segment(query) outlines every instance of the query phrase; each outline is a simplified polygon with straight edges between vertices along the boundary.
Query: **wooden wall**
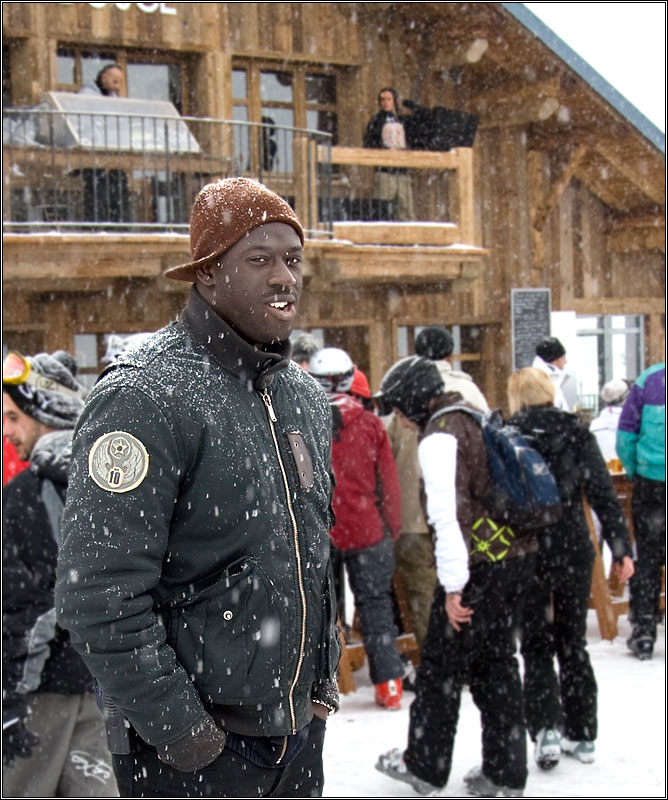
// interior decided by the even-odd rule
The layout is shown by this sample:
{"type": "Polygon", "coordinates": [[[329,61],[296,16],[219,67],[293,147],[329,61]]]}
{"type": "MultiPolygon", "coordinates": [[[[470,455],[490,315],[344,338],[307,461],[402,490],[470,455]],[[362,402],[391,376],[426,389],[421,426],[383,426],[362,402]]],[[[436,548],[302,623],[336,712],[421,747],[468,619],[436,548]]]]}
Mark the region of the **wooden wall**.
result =
{"type": "MultiPolygon", "coordinates": [[[[233,58],[262,59],[263,63],[304,62],[337,68],[339,144],[360,146],[366,122],[376,110],[378,89],[391,84],[403,96],[424,103],[477,109],[483,116],[474,147],[476,243],[490,251],[479,278],[418,286],[370,287],[359,284],[329,286],[311,279],[300,314],[299,326],[336,328],[361,364],[378,375],[396,356],[395,338],[397,326],[439,323],[481,326],[480,349],[485,369],[480,379],[493,405],[504,403],[506,378],[511,368],[510,290],[515,287],[550,287],[554,310],[574,310],[582,314],[646,314],[647,363],[662,359],[665,346],[665,231],[661,224],[660,192],[648,181],[649,211],[643,207],[642,180],[625,197],[623,212],[654,215],[658,228],[630,228],[613,210],[617,181],[630,173],[622,156],[613,157],[615,181],[594,180],[603,150],[597,138],[618,139],[621,154],[638,145],[643,136],[618,122],[608,126],[603,116],[587,141],[591,147],[586,159],[578,149],[577,126],[557,130],[565,146],[542,136],[536,109],[561,91],[574,108],[584,102],[585,88],[555,72],[554,56],[536,45],[522,27],[503,19],[496,4],[248,3],[168,3],[177,14],[144,13],[133,4],[123,12],[111,4],[96,10],[87,3],[3,3],[3,33],[12,48],[15,103],[29,105],[56,84],[56,49],[59,42],[146,48],[190,54],[193,103],[190,114],[231,118],[230,74],[233,58]],[[490,53],[481,61],[453,72],[465,59],[459,51],[476,36],[486,35],[490,53]],[[416,15],[416,26],[406,25],[404,5],[416,15]]],[[[71,346],[72,331],[101,331],[113,324],[127,330],[157,327],[175,316],[184,293],[156,289],[150,278],[127,281],[116,275],[105,286],[83,291],[39,291],[13,283],[5,292],[5,322],[31,343],[48,332],[49,346],[71,346]]],[[[665,160],[649,148],[648,169],[665,169],[665,160]]],[[[600,97],[590,101],[593,120],[606,111],[600,97]]]]}

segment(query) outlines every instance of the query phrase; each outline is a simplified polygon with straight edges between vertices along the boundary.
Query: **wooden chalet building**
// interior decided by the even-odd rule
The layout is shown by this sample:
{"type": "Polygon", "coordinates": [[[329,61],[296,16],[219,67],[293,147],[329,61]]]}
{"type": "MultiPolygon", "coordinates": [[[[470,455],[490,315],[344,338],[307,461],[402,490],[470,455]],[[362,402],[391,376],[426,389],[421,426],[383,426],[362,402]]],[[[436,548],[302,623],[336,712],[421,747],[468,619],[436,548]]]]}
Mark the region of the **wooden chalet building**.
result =
{"type": "Polygon", "coordinates": [[[308,231],[305,285],[298,326],[316,332],[324,344],[345,347],[376,387],[386,368],[412,350],[415,327],[445,323],[455,331],[458,363],[480,383],[492,405],[505,405],[505,380],[513,368],[512,289],[550,289],[551,311],[567,325],[570,364],[577,372],[579,403],[585,407],[604,382],[623,368],[631,379],[645,366],[665,357],[665,137],[520,3],[7,3],[3,4],[3,345],[29,353],[60,348],[76,351],[90,380],[101,368],[108,334],[155,330],[178,315],[188,287],[162,278],[164,268],[189,260],[188,214],[195,192],[209,180],[239,173],[258,178],[293,202],[308,231]],[[479,118],[473,146],[448,150],[381,151],[361,148],[366,124],[377,109],[377,91],[388,85],[423,109],[448,108],[479,118]],[[374,204],[373,179],[377,167],[407,168],[413,182],[418,222],[395,220],[393,207],[374,204]],[[125,74],[124,96],[117,100],[75,94],[108,62],[118,62],[125,74]],[[106,192],[105,213],[95,205],[106,192]]]}

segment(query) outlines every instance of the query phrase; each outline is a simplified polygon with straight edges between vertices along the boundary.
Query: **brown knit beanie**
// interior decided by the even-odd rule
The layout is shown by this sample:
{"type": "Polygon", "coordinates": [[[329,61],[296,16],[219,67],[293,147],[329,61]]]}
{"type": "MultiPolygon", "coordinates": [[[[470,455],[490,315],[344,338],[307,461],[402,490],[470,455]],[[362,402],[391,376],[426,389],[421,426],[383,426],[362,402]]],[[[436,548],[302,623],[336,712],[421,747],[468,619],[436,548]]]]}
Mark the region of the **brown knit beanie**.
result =
{"type": "Polygon", "coordinates": [[[227,178],[205,185],[194,201],[190,226],[191,253],[193,260],[189,263],[170,268],[164,273],[167,278],[195,282],[197,268],[228,250],[245,235],[257,227],[273,222],[281,222],[291,225],[297,232],[303,245],[304,237],[301,225],[295,213],[286,201],[257,181],[244,178],[227,178]]]}

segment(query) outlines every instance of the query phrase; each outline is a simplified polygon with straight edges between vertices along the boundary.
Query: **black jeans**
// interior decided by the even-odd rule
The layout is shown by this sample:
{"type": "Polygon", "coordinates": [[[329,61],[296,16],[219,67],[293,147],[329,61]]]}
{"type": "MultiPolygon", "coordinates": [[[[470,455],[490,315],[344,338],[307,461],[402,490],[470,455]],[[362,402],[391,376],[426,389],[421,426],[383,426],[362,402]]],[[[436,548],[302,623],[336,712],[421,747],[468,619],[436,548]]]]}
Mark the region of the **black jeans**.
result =
{"type": "Polygon", "coordinates": [[[354,596],[356,609],[359,613],[361,632],[368,660],[371,681],[376,685],[403,676],[404,667],[398,652],[396,641],[398,630],[395,623],[392,596],[392,581],[395,565],[393,551],[393,543],[388,537],[377,544],[367,548],[342,551],[352,592],[354,596]]]}
{"type": "Polygon", "coordinates": [[[113,755],[113,765],[121,797],[165,797],[174,798],[207,797],[215,798],[236,797],[258,798],[263,797],[322,797],[324,782],[322,756],[326,721],[314,716],[309,728],[308,740],[299,755],[290,764],[280,768],[261,768],[226,748],[212,764],[197,772],[179,772],[158,759],[156,751],[134,736],[133,752],[128,755],[113,755]]]}
{"type": "Polygon", "coordinates": [[[665,500],[665,483],[637,476],[634,480],[632,500],[632,515],[636,550],[635,573],[630,582],[630,616],[635,635],[649,636],[654,641],[656,637],[656,620],[659,608],[661,569],[665,562],[666,511],[665,500]]]}
{"type": "Polygon", "coordinates": [[[527,754],[522,691],[514,635],[519,624],[523,598],[534,571],[535,556],[473,566],[461,603],[474,609],[473,621],[458,632],[450,625],[445,612],[445,592],[439,584],[435,592],[427,635],[421,654],[421,662],[417,672],[416,697],[410,708],[409,743],[404,755],[405,763],[412,773],[436,786],[443,787],[449,778],[463,682],[468,680],[474,702],[481,712],[482,732],[482,766],[485,775],[497,785],[523,790],[527,777],[527,754]]]}
{"type": "Polygon", "coordinates": [[[539,557],[535,577],[525,603],[521,651],[524,661],[524,692],[528,729],[533,740],[542,728],[561,728],[568,739],[594,741],[597,734],[597,686],[586,646],[586,626],[593,565],[593,560],[556,564],[552,561],[539,557]],[[559,665],[559,678],[556,673],[554,661],[555,654],[559,665]]]}

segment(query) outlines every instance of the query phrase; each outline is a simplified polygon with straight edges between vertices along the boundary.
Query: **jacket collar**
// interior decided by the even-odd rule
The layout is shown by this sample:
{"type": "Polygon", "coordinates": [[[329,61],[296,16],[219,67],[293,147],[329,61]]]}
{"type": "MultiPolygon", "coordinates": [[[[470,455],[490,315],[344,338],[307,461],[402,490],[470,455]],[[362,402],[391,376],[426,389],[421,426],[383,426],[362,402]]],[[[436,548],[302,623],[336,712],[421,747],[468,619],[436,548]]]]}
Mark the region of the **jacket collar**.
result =
{"type": "Polygon", "coordinates": [[[275,374],[288,366],[290,362],[291,345],[289,340],[271,345],[274,351],[268,352],[250,344],[238,334],[218,315],[193,286],[187,303],[179,318],[179,322],[190,336],[212,355],[226,371],[232,374],[243,383],[251,383],[256,390],[262,391],[272,384],[275,374]]]}

